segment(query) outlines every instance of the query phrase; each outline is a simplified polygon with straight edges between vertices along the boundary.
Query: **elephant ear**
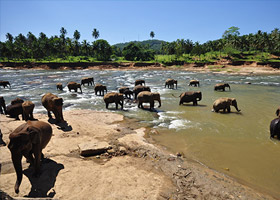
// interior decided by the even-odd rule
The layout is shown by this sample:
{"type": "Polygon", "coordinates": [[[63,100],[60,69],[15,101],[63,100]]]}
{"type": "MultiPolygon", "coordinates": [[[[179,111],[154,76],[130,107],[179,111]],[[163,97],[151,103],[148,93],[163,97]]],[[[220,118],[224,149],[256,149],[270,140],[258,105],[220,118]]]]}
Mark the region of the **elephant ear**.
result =
{"type": "Polygon", "coordinates": [[[40,133],[41,131],[39,129],[32,126],[31,126],[27,128],[27,130],[29,133],[31,141],[33,144],[37,144],[40,143],[40,133]]]}
{"type": "Polygon", "coordinates": [[[276,115],[279,116],[280,110],[280,109],[279,107],[276,111],[276,115]]]}
{"type": "Polygon", "coordinates": [[[63,104],[63,99],[61,98],[55,98],[54,100],[54,104],[57,106],[62,106],[63,104]]]}

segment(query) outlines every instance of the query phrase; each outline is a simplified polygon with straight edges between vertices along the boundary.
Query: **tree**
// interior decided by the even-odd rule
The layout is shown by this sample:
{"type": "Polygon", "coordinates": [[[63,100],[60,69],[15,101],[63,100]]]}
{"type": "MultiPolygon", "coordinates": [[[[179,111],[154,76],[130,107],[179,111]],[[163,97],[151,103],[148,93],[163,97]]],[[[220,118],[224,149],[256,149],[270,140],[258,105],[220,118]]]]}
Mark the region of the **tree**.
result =
{"type": "Polygon", "coordinates": [[[108,42],[105,40],[99,39],[101,40],[97,40],[93,42],[93,48],[95,55],[97,59],[97,60],[106,61],[110,60],[110,58],[112,54],[112,49],[108,42]]]}
{"type": "Polygon", "coordinates": [[[99,37],[99,32],[95,27],[92,32],[92,36],[96,39],[100,38],[99,37]]]}
{"type": "Polygon", "coordinates": [[[13,37],[10,33],[7,33],[6,35],[6,39],[10,42],[12,43],[14,38],[13,37]]]}
{"type": "Polygon", "coordinates": [[[153,50],[149,49],[145,49],[137,43],[131,42],[123,49],[123,54],[126,60],[135,61],[135,60],[139,61],[140,60],[144,61],[153,60],[155,55],[155,52],[153,50]]]}
{"type": "Polygon", "coordinates": [[[77,30],[75,30],[74,35],[73,35],[75,40],[78,41],[80,38],[80,32],[77,30]]]}
{"type": "Polygon", "coordinates": [[[150,37],[153,39],[155,36],[155,34],[152,30],[150,33],[150,37]]]}
{"type": "Polygon", "coordinates": [[[240,35],[239,28],[234,26],[231,27],[227,30],[226,30],[222,36],[223,38],[227,38],[231,36],[239,36],[240,35]]]}

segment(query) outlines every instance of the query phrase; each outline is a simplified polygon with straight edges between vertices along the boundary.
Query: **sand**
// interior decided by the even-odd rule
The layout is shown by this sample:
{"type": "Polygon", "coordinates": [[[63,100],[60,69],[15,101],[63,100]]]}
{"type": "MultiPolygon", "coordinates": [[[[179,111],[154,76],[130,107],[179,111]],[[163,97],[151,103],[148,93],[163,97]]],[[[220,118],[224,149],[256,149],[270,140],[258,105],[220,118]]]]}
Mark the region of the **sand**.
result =
{"type": "MultiPolygon", "coordinates": [[[[231,178],[210,169],[198,163],[182,157],[173,155],[168,152],[162,147],[152,142],[148,134],[161,134],[152,129],[139,128],[135,129],[132,122],[125,122],[122,115],[108,112],[100,112],[89,110],[72,110],[64,112],[64,119],[68,122],[59,126],[52,123],[53,135],[50,142],[43,151],[46,158],[42,164],[40,178],[32,177],[33,168],[28,168],[29,164],[22,158],[24,175],[19,194],[15,194],[14,187],[16,176],[7,146],[0,147],[1,174],[0,179],[0,190],[17,199],[24,197],[41,197],[57,199],[142,199],[252,199],[274,199],[274,198],[242,184],[231,178]],[[97,156],[87,157],[80,156],[78,145],[82,143],[91,141],[100,142],[107,142],[113,147],[107,152],[97,156]]],[[[9,142],[8,136],[11,131],[24,122],[0,115],[0,124],[4,141],[9,142]]],[[[47,114],[35,114],[35,118],[42,121],[48,122],[47,114]]]]}

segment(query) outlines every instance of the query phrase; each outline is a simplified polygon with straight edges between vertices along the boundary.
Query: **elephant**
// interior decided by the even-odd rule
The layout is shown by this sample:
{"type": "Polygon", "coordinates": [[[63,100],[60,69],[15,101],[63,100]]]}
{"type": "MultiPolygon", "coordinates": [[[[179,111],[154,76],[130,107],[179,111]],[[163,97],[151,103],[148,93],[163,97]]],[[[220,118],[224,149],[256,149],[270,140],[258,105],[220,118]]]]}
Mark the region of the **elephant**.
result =
{"type": "Polygon", "coordinates": [[[1,128],[0,131],[0,148],[2,146],[6,146],[6,144],[3,140],[3,135],[1,131],[1,128]]]}
{"type": "Polygon", "coordinates": [[[82,78],[81,82],[81,86],[82,84],[83,86],[87,83],[89,87],[89,84],[94,85],[94,78],[92,77],[84,77],[86,78],[82,78]]]}
{"type": "Polygon", "coordinates": [[[9,85],[11,89],[11,86],[9,82],[10,81],[0,81],[0,86],[3,86],[5,88],[9,86],[7,85],[9,85]]]}
{"type": "Polygon", "coordinates": [[[123,87],[119,88],[119,93],[120,93],[124,94],[127,99],[131,99],[131,96],[133,96],[133,91],[132,91],[127,87],[123,87]]]}
{"type": "Polygon", "coordinates": [[[145,86],[145,80],[139,80],[141,79],[135,81],[135,86],[144,84],[145,86]]]}
{"type": "Polygon", "coordinates": [[[23,103],[24,101],[24,100],[20,98],[16,98],[11,101],[11,105],[14,105],[19,103],[23,103]]]}
{"type": "Polygon", "coordinates": [[[193,102],[194,107],[195,106],[198,105],[197,102],[197,101],[201,101],[202,97],[202,93],[199,91],[188,91],[190,92],[186,92],[182,93],[179,97],[180,97],[180,100],[179,105],[183,104],[184,102],[186,103],[193,102]]]}
{"type": "Polygon", "coordinates": [[[6,114],[6,106],[5,102],[4,97],[0,96],[0,113],[2,114],[6,114]]]}
{"type": "Polygon", "coordinates": [[[81,84],[74,82],[69,82],[67,85],[67,86],[69,90],[70,93],[72,89],[73,90],[74,90],[76,93],[79,88],[82,94],[81,84]]]}
{"type": "Polygon", "coordinates": [[[280,117],[280,106],[276,111],[276,116],[280,117]]]}
{"type": "Polygon", "coordinates": [[[55,95],[51,93],[47,93],[41,98],[42,104],[46,109],[47,110],[49,119],[51,119],[52,118],[51,111],[54,113],[55,117],[57,123],[62,122],[64,121],[63,116],[62,109],[63,103],[63,99],[58,97],[55,95]]]}
{"type": "Polygon", "coordinates": [[[38,176],[40,172],[40,165],[43,158],[42,149],[44,149],[50,140],[52,135],[52,127],[48,123],[40,121],[29,121],[17,127],[9,136],[10,141],[9,142],[8,147],[10,151],[13,164],[16,172],[17,178],[16,182],[14,187],[15,193],[19,193],[19,189],[22,179],[22,165],[21,161],[23,156],[27,159],[31,166],[33,165],[35,170],[34,176],[38,176]]]}
{"type": "Polygon", "coordinates": [[[104,92],[105,90],[107,94],[107,87],[101,84],[96,84],[94,88],[95,92],[95,95],[98,95],[98,91],[100,96],[104,96],[104,92]]]}
{"type": "Polygon", "coordinates": [[[23,114],[24,118],[25,121],[32,120],[34,120],[33,113],[33,112],[35,105],[32,101],[26,101],[22,103],[23,114]]]}
{"type": "Polygon", "coordinates": [[[214,90],[216,91],[220,90],[225,91],[225,87],[228,87],[230,91],[230,85],[227,83],[219,83],[221,84],[217,84],[214,86],[214,90]]]}
{"type": "Polygon", "coordinates": [[[140,92],[137,96],[138,102],[138,108],[140,108],[140,106],[143,110],[144,106],[143,108],[143,103],[150,103],[150,109],[151,111],[154,107],[154,102],[155,100],[158,101],[159,105],[158,107],[161,107],[161,103],[160,94],[156,92],[157,93],[153,93],[149,91],[144,91],[140,92]]]}
{"type": "Polygon", "coordinates": [[[103,98],[106,105],[106,108],[107,110],[110,103],[115,103],[116,105],[116,109],[118,109],[118,104],[120,104],[122,110],[123,108],[124,98],[122,93],[110,92],[111,93],[107,93],[104,97],[105,98],[103,98]]]}
{"type": "Polygon", "coordinates": [[[62,91],[63,90],[63,86],[62,83],[57,83],[56,86],[57,90],[61,90],[62,91]]]}
{"type": "Polygon", "coordinates": [[[135,101],[137,99],[137,95],[141,92],[143,91],[147,91],[151,92],[151,91],[150,87],[146,86],[138,85],[134,87],[133,92],[135,95],[135,101]]]}
{"type": "Polygon", "coordinates": [[[7,106],[6,110],[6,114],[13,118],[17,119],[15,120],[20,120],[19,117],[20,113],[22,116],[22,120],[24,120],[23,110],[22,105],[22,103],[15,103],[17,104],[9,105],[7,106]]]}
{"type": "Polygon", "coordinates": [[[197,80],[190,80],[189,85],[190,86],[199,87],[200,85],[199,81],[197,80]]]}
{"type": "Polygon", "coordinates": [[[275,134],[280,141],[280,117],[277,118],[273,119],[270,124],[270,134],[271,138],[274,138],[275,136],[275,134]]]}
{"type": "Polygon", "coordinates": [[[177,88],[177,80],[171,79],[167,79],[165,83],[165,89],[167,85],[168,87],[169,88],[174,89],[174,84],[176,84],[176,90],[177,88]]]}
{"type": "Polygon", "coordinates": [[[229,114],[231,110],[230,107],[230,106],[234,106],[237,111],[239,112],[242,111],[238,109],[237,102],[235,98],[220,98],[216,100],[213,105],[213,111],[218,112],[220,111],[218,110],[223,110],[223,112],[228,111],[229,114]]]}

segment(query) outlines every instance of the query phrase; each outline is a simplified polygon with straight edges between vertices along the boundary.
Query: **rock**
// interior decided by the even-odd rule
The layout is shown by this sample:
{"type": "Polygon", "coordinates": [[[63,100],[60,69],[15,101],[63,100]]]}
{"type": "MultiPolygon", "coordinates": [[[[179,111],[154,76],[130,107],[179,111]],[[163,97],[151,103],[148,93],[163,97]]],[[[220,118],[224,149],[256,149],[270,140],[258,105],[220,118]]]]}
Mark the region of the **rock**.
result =
{"type": "Polygon", "coordinates": [[[99,155],[106,152],[107,150],[113,148],[106,142],[92,141],[94,142],[90,142],[79,144],[78,146],[80,150],[80,155],[83,156],[92,156],[99,155]]]}
{"type": "Polygon", "coordinates": [[[126,148],[122,146],[119,148],[120,153],[121,152],[122,153],[126,153],[126,148]]]}
{"type": "Polygon", "coordinates": [[[116,151],[114,149],[110,149],[106,151],[110,154],[114,154],[116,151]]]}

